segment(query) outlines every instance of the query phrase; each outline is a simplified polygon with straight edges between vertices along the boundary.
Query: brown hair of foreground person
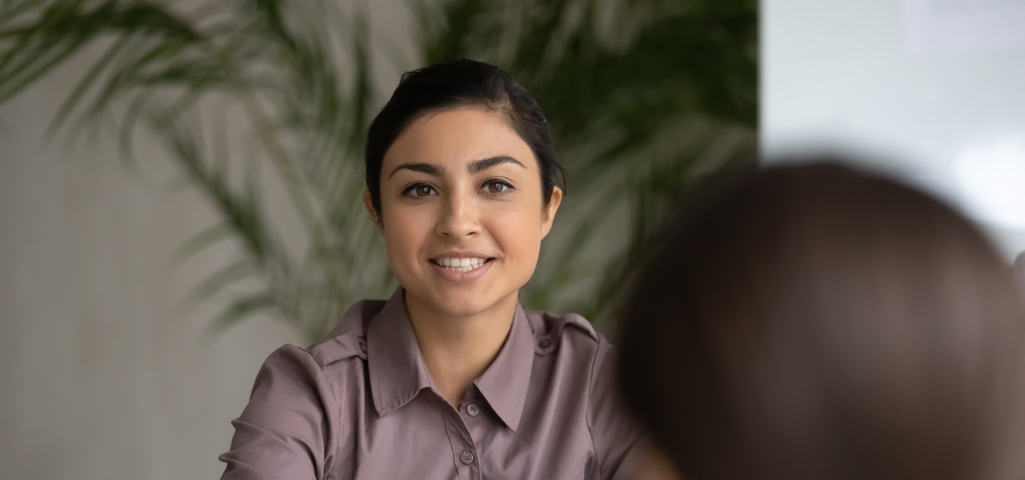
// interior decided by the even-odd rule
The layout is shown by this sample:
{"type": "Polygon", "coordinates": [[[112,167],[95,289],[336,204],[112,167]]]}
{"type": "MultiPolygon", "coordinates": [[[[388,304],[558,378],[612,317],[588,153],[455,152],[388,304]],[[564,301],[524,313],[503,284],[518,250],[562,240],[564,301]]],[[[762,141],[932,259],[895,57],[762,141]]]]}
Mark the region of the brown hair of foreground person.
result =
{"type": "Polygon", "coordinates": [[[766,169],[716,194],[681,219],[645,268],[626,307],[621,340],[620,386],[627,402],[686,480],[845,479],[955,480],[1021,478],[1023,391],[1025,376],[1025,312],[1010,269],[970,223],[942,203],[897,183],[832,164],[766,169]]]}

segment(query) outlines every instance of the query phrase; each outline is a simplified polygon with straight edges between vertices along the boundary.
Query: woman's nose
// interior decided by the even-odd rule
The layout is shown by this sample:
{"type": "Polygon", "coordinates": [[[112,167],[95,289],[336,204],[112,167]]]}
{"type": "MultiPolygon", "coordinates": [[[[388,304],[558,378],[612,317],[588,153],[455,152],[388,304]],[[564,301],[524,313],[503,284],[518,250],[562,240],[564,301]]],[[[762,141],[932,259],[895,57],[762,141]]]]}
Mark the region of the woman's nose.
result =
{"type": "Polygon", "coordinates": [[[455,238],[472,237],[480,233],[480,223],[472,196],[463,194],[455,194],[448,197],[439,220],[437,231],[439,235],[455,238]]]}

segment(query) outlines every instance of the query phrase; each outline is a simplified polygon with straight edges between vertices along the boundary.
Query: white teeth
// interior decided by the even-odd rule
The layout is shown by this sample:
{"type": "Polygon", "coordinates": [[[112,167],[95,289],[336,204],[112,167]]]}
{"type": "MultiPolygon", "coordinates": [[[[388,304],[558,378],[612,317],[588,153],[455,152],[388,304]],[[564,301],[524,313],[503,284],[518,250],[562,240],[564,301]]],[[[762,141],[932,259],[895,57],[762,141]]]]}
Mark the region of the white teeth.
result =
{"type": "Polygon", "coordinates": [[[437,264],[458,272],[467,272],[486,264],[486,258],[439,258],[434,261],[437,264]]]}

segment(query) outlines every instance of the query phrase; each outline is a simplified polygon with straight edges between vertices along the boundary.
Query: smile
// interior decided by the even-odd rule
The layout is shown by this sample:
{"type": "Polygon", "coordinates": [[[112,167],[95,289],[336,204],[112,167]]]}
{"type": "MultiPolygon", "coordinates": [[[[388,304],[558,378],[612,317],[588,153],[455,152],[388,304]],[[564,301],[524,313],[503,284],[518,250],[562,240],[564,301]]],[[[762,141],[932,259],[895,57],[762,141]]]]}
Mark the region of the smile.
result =
{"type": "Polygon", "coordinates": [[[430,262],[436,265],[450,270],[456,272],[470,272],[494,260],[494,258],[440,258],[430,260],[430,262]]]}

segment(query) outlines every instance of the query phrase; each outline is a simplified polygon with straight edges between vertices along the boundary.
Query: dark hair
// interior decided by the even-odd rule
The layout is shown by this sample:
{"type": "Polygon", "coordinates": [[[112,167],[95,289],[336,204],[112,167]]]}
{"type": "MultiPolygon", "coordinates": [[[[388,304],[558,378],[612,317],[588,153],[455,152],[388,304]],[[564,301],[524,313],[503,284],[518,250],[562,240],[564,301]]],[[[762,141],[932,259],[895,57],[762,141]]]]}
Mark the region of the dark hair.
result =
{"type": "Polygon", "coordinates": [[[880,177],[829,164],[766,169],[716,194],[682,217],[641,274],[624,311],[619,382],[627,403],[687,480],[734,479],[1006,479],[1008,468],[1022,459],[1023,380],[1025,373],[1025,313],[1011,270],[970,222],[934,198],[880,177]]]}
{"type": "Polygon", "coordinates": [[[549,202],[560,173],[565,177],[565,173],[558,161],[550,128],[538,102],[503,70],[485,63],[464,59],[438,64],[405,73],[391,98],[374,120],[369,128],[365,153],[366,183],[376,210],[380,215],[380,177],[384,155],[401,132],[415,120],[427,113],[463,107],[479,107],[501,114],[522,139],[528,144],[537,160],[540,172],[544,204],[549,202]]]}

